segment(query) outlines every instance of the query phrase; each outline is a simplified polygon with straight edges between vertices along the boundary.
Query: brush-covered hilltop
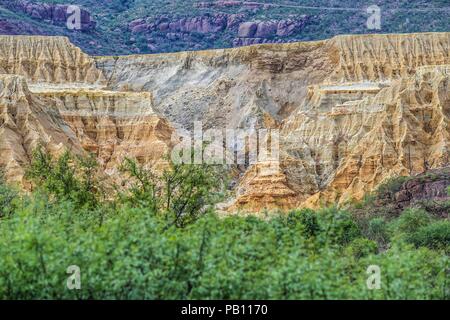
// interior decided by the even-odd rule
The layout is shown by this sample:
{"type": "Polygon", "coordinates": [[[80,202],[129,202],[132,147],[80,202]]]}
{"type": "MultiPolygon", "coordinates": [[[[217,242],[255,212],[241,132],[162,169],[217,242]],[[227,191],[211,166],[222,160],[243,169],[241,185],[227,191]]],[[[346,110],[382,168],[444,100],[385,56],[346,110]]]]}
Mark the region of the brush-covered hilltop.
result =
{"type": "MultiPolygon", "coordinates": [[[[265,162],[233,168],[232,195],[226,207],[229,212],[316,207],[358,200],[391,178],[401,176],[412,176],[448,166],[450,151],[450,33],[429,33],[337,36],[328,40],[285,44],[267,44],[220,50],[149,55],[91,57],[62,37],[26,36],[0,36],[0,164],[8,180],[27,186],[25,171],[37,146],[44,146],[48,153],[58,155],[66,149],[78,154],[94,153],[105,174],[115,178],[120,175],[119,166],[127,156],[145,165],[163,164],[177,140],[175,129],[191,130],[195,121],[202,121],[204,129],[278,129],[280,144],[279,168],[276,172],[264,170],[265,162]]],[[[436,192],[445,195],[446,186],[444,182],[436,192]]]]}
{"type": "Polygon", "coordinates": [[[447,0],[409,0],[397,1],[379,0],[371,2],[360,0],[295,0],[291,1],[273,0],[248,1],[234,0],[185,0],[181,1],[149,0],[77,0],[75,4],[66,0],[2,0],[0,4],[0,34],[19,35],[59,35],[69,37],[73,43],[82,48],[85,52],[98,55],[192,51],[267,43],[285,43],[303,41],[322,40],[343,34],[434,32],[448,31],[450,27],[448,16],[450,8],[447,0]],[[80,30],[68,30],[66,26],[68,5],[78,5],[81,9],[80,30]],[[366,9],[373,4],[379,6],[381,14],[381,30],[371,30],[367,28],[367,20],[371,14],[366,9]]]}

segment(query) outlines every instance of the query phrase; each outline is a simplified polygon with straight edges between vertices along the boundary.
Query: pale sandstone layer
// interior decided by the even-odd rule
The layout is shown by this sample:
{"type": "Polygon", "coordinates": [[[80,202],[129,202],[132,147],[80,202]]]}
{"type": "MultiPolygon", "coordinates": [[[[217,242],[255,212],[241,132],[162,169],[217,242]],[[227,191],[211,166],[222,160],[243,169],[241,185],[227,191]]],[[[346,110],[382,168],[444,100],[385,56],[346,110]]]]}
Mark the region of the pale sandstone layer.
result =
{"type": "Polygon", "coordinates": [[[3,73],[17,73],[25,77],[13,81],[28,81],[33,92],[16,101],[5,96],[1,103],[3,119],[15,119],[16,127],[2,123],[0,142],[3,158],[0,166],[7,167],[10,177],[20,176],[32,148],[43,136],[50,147],[66,146],[68,138],[76,149],[94,151],[107,172],[115,174],[119,160],[128,155],[136,156],[144,163],[152,162],[171,147],[172,126],[191,129],[195,121],[202,121],[204,128],[280,129],[280,161],[278,170],[266,171],[267,162],[245,168],[237,181],[236,198],[230,210],[257,211],[276,208],[287,209],[299,206],[316,206],[361,198],[364,193],[372,190],[389,177],[423,172],[427,168],[438,168],[449,163],[449,97],[450,33],[424,33],[420,34],[340,36],[325,41],[255,46],[233,49],[119,57],[88,57],[69,44],[65,50],[61,47],[64,38],[0,37],[0,46],[10,59],[0,58],[3,73]],[[17,60],[17,48],[25,52],[28,45],[32,48],[23,61],[17,60]],[[24,112],[19,114],[13,111],[18,105],[24,112]],[[107,88],[98,87],[104,79],[107,88]],[[42,57],[33,63],[33,57],[42,57]],[[171,121],[170,126],[162,117],[171,121]]]}
{"type": "MultiPolygon", "coordinates": [[[[329,112],[318,108],[313,98],[308,111],[298,113],[287,120],[283,128],[285,159],[289,159],[285,169],[294,190],[299,190],[300,200],[306,200],[302,205],[315,207],[335,203],[341,203],[353,199],[360,199],[390,177],[402,175],[414,175],[432,168],[437,168],[448,165],[450,152],[450,129],[449,125],[450,105],[450,65],[428,67],[419,67],[414,75],[393,81],[390,86],[383,88],[379,92],[366,95],[363,99],[348,101],[342,104],[331,104],[329,112]],[[317,189],[306,193],[301,197],[305,177],[316,177],[317,189]]],[[[331,93],[320,91],[314,94],[323,96],[331,93]]]]}
{"type": "Polygon", "coordinates": [[[24,78],[20,76],[10,75],[0,75],[0,148],[1,152],[0,165],[6,172],[7,179],[25,185],[24,173],[30,162],[33,150],[41,144],[49,153],[56,155],[66,150],[79,154],[93,153],[97,158],[102,170],[110,177],[118,178],[119,174],[118,168],[125,157],[136,158],[140,163],[152,165],[160,164],[171,148],[173,130],[169,123],[155,114],[152,109],[152,98],[150,93],[127,93],[85,88],[70,89],[44,86],[45,90],[34,87],[35,92],[30,91],[24,78]]]}
{"type": "Polygon", "coordinates": [[[203,121],[205,128],[281,128],[281,155],[279,172],[261,175],[259,169],[266,164],[259,164],[243,173],[236,191],[237,199],[231,210],[239,208],[256,211],[266,208],[282,208],[300,206],[315,206],[361,198],[364,193],[372,190],[388,177],[420,173],[427,168],[439,167],[448,163],[448,132],[447,67],[450,63],[450,33],[424,33],[423,34],[339,36],[325,41],[287,44],[254,46],[235,49],[156,55],[97,58],[98,67],[104,70],[110,88],[122,90],[148,90],[155,93],[155,110],[169,118],[175,125],[190,129],[194,121],[203,121]]]}
{"type": "Polygon", "coordinates": [[[22,75],[30,82],[71,83],[100,83],[104,80],[102,72],[96,68],[94,60],[71,43],[68,38],[64,37],[30,36],[8,36],[0,35],[0,74],[11,74],[22,75]]]}

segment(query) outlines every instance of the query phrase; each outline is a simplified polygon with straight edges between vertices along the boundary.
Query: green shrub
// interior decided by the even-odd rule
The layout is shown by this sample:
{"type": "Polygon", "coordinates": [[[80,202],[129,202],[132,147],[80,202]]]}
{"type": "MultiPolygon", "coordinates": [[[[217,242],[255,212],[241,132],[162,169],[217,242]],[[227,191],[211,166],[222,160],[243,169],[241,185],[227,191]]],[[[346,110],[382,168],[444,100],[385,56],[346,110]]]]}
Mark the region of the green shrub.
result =
{"type": "Polygon", "coordinates": [[[0,299],[301,299],[367,299],[376,298],[405,299],[445,299],[444,285],[448,258],[436,252],[408,247],[388,249],[384,254],[375,255],[376,245],[367,239],[355,239],[346,247],[328,244],[312,238],[307,239],[299,234],[297,229],[284,223],[282,218],[265,220],[235,216],[221,218],[209,213],[184,228],[165,228],[166,222],[157,215],[149,215],[145,208],[118,207],[112,214],[106,214],[99,224],[101,211],[93,211],[88,215],[73,214],[74,208],[72,203],[61,202],[50,204],[36,195],[27,204],[8,219],[0,221],[0,299]],[[382,290],[367,290],[367,267],[372,264],[380,265],[382,272],[382,290]],[[81,290],[68,290],[66,286],[68,275],[66,271],[69,265],[78,265],[81,271],[81,290]]]}
{"type": "Polygon", "coordinates": [[[394,234],[399,234],[404,233],[409,234],[413,233],[422,227],[427,225],[427,224],[431,223],[432,219],[429,214],[425,211],[421,209],[410,208],[405,210],[404,210],[400,217],[395,220],[391,223],[391,232],[394,234]]]}
{"type": "Polygon", "coordinates": [[[17,203],[15,202],[18,195],[17,191],[16,191],[12,188],[6,185],[4,178],[4,175],[2,171],[0,171],[0,218],[9,216],[10,215],[15,211],[17,203]]]}
{"type": "Polygon", "coordinates": [[[352,215],[346,211],[339,210],[336,208],[330,208],[319,211],[319,221],[324,231],[324,236],[326,241],[330,241],[337,244],[344,245],[349,243],[356,238],[360,237],[361,232],[352,215]]]}
{"type": "Polygon", "coordinates": [[[368,222],[367,233],[368,238],[382,244],[386,244],[389,240],[389,237],[388,226],[384,218],[378,217],[380,218],[374,218],[372,219],[368,222]]]}
{"type": "Polygon", "coordinates": [[[319,224],[318,217],[317,218],[318,213],[313,210],[309,209],[303,209],[301,210],[294,210],[289,213],[287,220],[289,224],[297,225],[301,225],[302,234],[308,238],[315,236],[322,230],[319,224]]]}
{"type": "Polygon", "coordinates": [[[408,236],[408,241],[412,243],[418,247],[423,246],[433,249],[440,250],[444,250],[448,253],[450,253],[450,221],[445,220],[441,221],[435,222],[420,228],[414,233],[408,236]]]}
{"type": "Polygon", "coordinates": [[[354,240],[347,246],[346,251],[348,254],[353,256],[358,259],[371,254],[376,254],[378,249],[377,243],[371,240],[363,238],[359,238],[354,240]]]}
{"type": "Polygon", "coordinates": [[[51,196],[52,200],[57,201],[72,201],[78,209],[83,207],[91,209],[98,207],[101,198],[104,194],[100,188],[99,182],[97,179],[98,174],[97,169],[98,165],[93,155],[85,157],[74,157],[67,150],[59,157],[55,159],[45,150],[40,146],[33,152],[31,164],[26,173],[26,177],[32,181],[35,187],[51,196]]]}

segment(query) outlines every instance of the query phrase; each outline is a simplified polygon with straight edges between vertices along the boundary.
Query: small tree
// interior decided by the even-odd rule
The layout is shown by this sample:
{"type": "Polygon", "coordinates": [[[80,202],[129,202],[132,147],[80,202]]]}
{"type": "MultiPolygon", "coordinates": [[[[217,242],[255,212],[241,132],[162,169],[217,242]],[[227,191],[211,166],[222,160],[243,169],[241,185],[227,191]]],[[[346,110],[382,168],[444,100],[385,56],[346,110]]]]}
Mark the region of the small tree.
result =
{"type": "Polygon", "coordinates": [[[131,179],[129,182],[128,194],[122,197],[127,203],[137,206],[150,208],[153,213],[163,214],[169,225],[175,225],[178,227],[183,227],[193,222],[211,209],[223,197],[224,181],[225,174],[220,167],[211,165],[172,164],[159,175],[150,169],[146,169],[138,165],[133,159],[126,159],[121,167],[123,172],[128,174],[131,179]]]}
{"type": "Polygon", "coordinates": [[[100,199],[101,193],[99,189],[99,182],[97,178],[97,162],[93,156],[72,158],[74,157],[66,150],[59,158],[55,159],[40,146],[33,152],[31,164],[26,173],[26,177],[32,181],[34,186],[47,193],[56,201],[68,200],[74,203],[77,208],[85,207],[92,209],[98,206],[100,199]]]}
{"type": "Polygon", "coordinates": [[[175,164],[165,171],[162,176],[164,187],[164,209],[168,214],[173,216],[173,220],[177,226],[182,227],[194,221],[209,210],[218,202],[223,185],[221,175],[217,167],[209,165],[175,164]]]}
{"type": "Polygon", "coordinates": [[[150,170],[138,165],[136,161],[126,157],[119,169],[123,173],[128,174],[131,179],[127,196],[120,192],[118,193],[120,197],[121,201],[125,202],[133,206],[145,207],[151,209],[152,212],[156,212],[160,206],[158,202],[159,200],[160,190],[157,184],[157,175],[150,170]]]}

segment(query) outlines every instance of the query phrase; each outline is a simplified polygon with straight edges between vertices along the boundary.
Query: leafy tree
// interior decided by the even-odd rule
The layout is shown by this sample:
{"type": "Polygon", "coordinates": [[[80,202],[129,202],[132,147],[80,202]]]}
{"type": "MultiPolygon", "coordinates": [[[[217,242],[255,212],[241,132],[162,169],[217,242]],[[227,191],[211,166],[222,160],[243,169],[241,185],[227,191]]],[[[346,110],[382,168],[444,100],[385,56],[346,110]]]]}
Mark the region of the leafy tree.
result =
{"type": "Polygon", "coordinates": [[[371,254],[376,254],[378,247],[375,241],[363,238],[359,238],[354,240],[347,246],[346,250],[348,254],[353,256],[358,259],[371,254]]]}
{"type": "Polygon", "coordinates": [[[296,224],[299,223],[302,228],[302,232],[307,238],[312,237],[317,235],[321,230],[318,219],[317,213],[310,209],[305,209],[301,210],[297,210],[291,211],[288,215],[288,223],[296,224]]]}
{"type": "Polygon", "coordinates": [[[62,155],[55,159],[40,146],[33,152],[31,164],[26,173],[26,177],[32,181],[35,187],[48,194],[56,201],[61,201],[68,200],[74,203],[77,208],[85,207],[91,209],[96,208],[99,204],[101,192],[97,176],[98,172],[96,170],[98,165],[93,155],[86,157],[79,156],[75,159],[67,150],[62,155]]]}
{"type": "Polygon", "coordinates": [[[211,165],[177,164],[171,164],[163,171],[162,175],[158,175],[150,169],[146,169],[138,165],[133,159],[125,159],[122,167],[122,171],[128,174],[130,178],[131,187],[128,191],[128,195],[123,196],[128,203],[149,208],[154,212],[162,213],[170,225],[175,225],[178,227],[183,227],[195,221],[201,216],[212,210],[214,206],[223,196],[224,181],[225,173],[215,166],[211,165]]]}
{"type": "Polygon", "coordinates": [[[368,224],[367,233],[368,238],[373,240],[377,242],[383,246],[385,246],[389,240],[388,224],[387,224],[385,219],[380,217],[376,217],[376,218],[371,219],[368,224]]]}
{"type": "Polygon", "coordinates": [[[325,237],[326,241],[336,243],[342,245],[347,244],[361,235],[361,232],[358,226],[349,212],[339,210],[335,208],[322,209],[324,210],[319,211],[319,215],[325,232],[325,237]]]}

